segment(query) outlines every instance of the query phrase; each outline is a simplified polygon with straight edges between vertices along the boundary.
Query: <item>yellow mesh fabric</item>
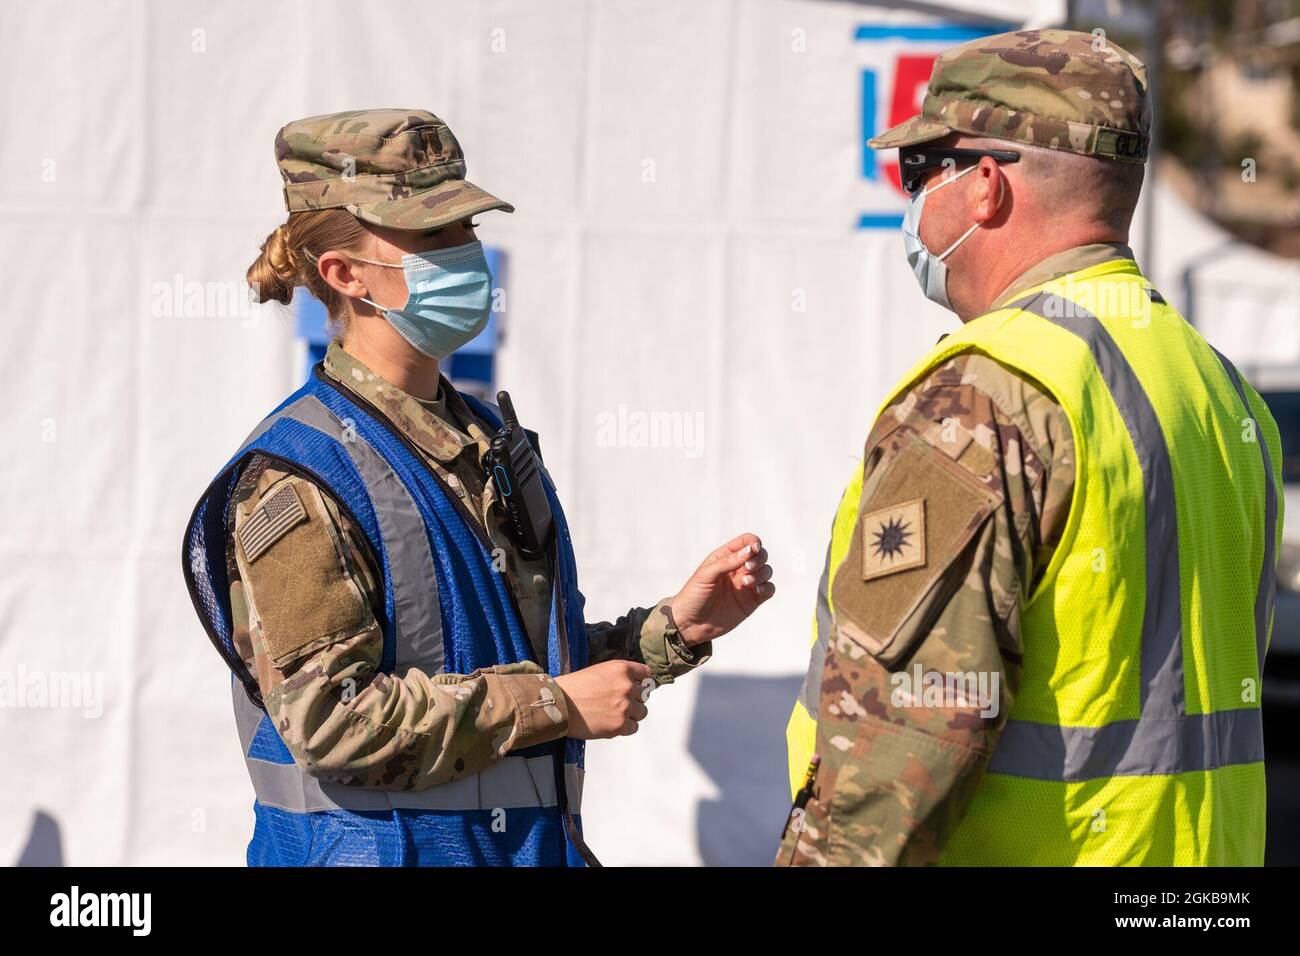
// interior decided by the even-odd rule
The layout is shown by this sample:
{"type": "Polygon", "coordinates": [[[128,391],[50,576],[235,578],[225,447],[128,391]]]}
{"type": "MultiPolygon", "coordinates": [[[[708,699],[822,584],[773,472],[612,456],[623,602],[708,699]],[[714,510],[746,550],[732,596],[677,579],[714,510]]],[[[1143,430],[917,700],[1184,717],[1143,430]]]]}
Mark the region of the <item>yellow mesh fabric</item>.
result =
{"type": "MultiPolygon", "coordinates": [[[[886,398],[881,410],[929,372],[960,351],[977,350],[1041,382],[1063,405],[1077,444],[1076,487],[1064,538],[1024,612],[1023,684],[1008,717],[1042,724],[1094,727],[1139,716],[1142,618],[1146,597],[1146,507],[1141,466],[1123,418],[1082,338],[1039,317],[1006,308],[979,318],[941,341],[886,398]]],[[[1260,673],[1255,647],[1254,605],[1263,557],[1264,472],[1258,444],[1247,439],[1246,413],[1212,350],[1170,306],[1148,300],[1135,263],[1128,260],[1103,264],[1042,286],[1095,314],[1131,366],[1159,419],[1172,464],[1179,551],[1184,685],[1188,715],[1257,706],[1259,697],[1242,692],[1260,673]]],[[[987,773],[944,856],[944,864],[1260,864],[1263,856],[1264,774],[1261,762],[1164,776],[1122,776],[1070,784],[987,773]]],[[[798,704],[787,731],[793,790],[801,779],[814,743],[815,724],[798,704]]],[[[844,552],[861,494],[861,469],[840,504],[832,546],[832,574],[844,552]]],[[[1277,473],[1281,458],[1275,426],[1259,398],[1248,390],[1261,441],[1268,441],[1277,473]]]]}

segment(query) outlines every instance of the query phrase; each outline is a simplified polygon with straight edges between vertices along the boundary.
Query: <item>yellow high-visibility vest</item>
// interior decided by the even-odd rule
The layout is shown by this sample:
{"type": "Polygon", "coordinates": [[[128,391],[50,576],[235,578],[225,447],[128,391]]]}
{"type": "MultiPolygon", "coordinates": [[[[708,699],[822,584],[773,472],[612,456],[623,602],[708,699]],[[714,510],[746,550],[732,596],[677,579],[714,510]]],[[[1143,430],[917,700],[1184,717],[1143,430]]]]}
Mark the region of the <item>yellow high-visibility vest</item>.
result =
{"type": "MultiPolygon", "coordinates": [[[[944,338],[887,396],[881,411],[943,363],[961,352],[978,351],[1042,384],[1066,413],[1076,446],[1075,484],[1065,530],[1047,570],[1022,607],[1023,680],[982,781],[940,860],[945,865],[1261,865],[1264,851],[1265,791],[1259,683],[1272,624],[1276,561],[1281,535],[1281,451],[1277,426],[1258,393],[1145,281],[1132,259],[1110,261],[1045,283],[944,338]]],[[[814,747],[820,671],[835,614],[828,586],[848,550],[861,502],[862,470],[860,466],[839,505],[818,597],[811,666],[787,730],[792,792],[800,785],[814,747]]]]}

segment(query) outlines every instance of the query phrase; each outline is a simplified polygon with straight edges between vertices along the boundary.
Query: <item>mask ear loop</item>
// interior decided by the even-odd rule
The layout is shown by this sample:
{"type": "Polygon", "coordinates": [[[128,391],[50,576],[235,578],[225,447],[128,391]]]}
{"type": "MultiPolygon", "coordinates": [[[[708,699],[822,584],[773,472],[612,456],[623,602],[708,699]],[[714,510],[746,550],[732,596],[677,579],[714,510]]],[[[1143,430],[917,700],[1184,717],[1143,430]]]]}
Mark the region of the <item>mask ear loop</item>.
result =
{"type": "Polygon", "coordinates": [[[980,227],[980,223],[976,222],[954,242],[941,254],[936,258],[942,262],[949,255],[971,234],[980,227]]]}
{"type": "MultiPolygon", "coordinates": [[[[976,222],[941,254],[937,256],[938,261],[943,261],[949,255],[970,235],[983,224],[976,222]]],[[[937,189],[958,178],[966,172],[978,168],[975,166],[971,166],[935,187],[937,189]]],[[[999,200],[998,207],[1000,208],[1003,194],[1005,187],[1001,176],[999,176],[999,200]]]]}
{"type": "MultiPolygon", "coordinates": [[[[358,256],[352,256],[352,258],[362,262],[393,268],[404,268],[403,264],[386,263],[368,259],[358,256]]],[[[358,296],[358,298],[374,307],[382,315],[387,318],[391,310],[363,296],[358,296]]],[[[314,265],[319,265],[319,257],[303,246],[302,251],[314,265]]]]}

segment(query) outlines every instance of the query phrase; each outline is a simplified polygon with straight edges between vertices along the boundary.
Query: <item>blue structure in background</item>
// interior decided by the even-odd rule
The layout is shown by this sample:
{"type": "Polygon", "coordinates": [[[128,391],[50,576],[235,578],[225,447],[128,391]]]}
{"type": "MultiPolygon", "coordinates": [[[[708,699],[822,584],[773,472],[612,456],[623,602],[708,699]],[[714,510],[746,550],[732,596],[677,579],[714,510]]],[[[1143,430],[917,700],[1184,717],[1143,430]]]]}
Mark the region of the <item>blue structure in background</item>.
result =
{"type": "MultiPolygon", "coordinates": [[[[442,373],[461,389],[495,400],[495,364],[496,352],[502,340],[502,323],[505,310],[497,311],[498,303],[504,302],[506,255],[499,249],[485,246],[485,253],[493,278],[493,311],[483,332],[443,362],[442,373]]],[[[324,305],[304,288],[299,287],[294,298],[296,335],[307,342],[307,374],[312,366],[323,359],[330,337],[326,327],[328,318],[324,305]]]]}

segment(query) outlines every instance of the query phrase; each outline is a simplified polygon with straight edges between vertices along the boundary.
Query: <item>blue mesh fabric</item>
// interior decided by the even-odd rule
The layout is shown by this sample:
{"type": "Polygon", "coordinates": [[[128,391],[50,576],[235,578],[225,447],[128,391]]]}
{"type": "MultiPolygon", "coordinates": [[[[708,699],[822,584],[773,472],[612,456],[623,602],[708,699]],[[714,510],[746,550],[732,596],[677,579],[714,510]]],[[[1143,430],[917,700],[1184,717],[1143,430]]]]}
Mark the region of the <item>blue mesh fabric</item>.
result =
{"type": "Polygon", "coordinates": [[[549,866],[582,865],[581,859],[569,850],[554,809],[523,808],[452,813],[421,811],[359,812],[329,811],[310,814],[295,814],[254,803],[257,838],[248,845],[247,861],[249,866],[519,866],[523,860],[532,865],[549,866]]]}
{"type": "Polygon", "coordinates": [[[263,714],[256,729],[247,753],[248,757],[278,764],[290,764],[294,762],[292,755],[275,729],[269,715],[263,714]]]}
{"type": "MultiPolygon", "coordinates": [[[[565,837],[561,815],[556,807],[507,810],[494,828],[492,811],[450,813],[412,810],[380,812],[331,811],[302,814],[255,803],[255,831],[247,852],[249,865],[583,865],[565,837]]],[[[352,421],[358,437],[374,447],[403,482],[420,512],[435,560],[448,671],[459,672],[532,658],[531,645],[514,609],[505,579],[493,570],[491,554],[448,499],[440,484],[400,439],[336,389],[313,378],[280,407],[307,393],[315,396],[338,417],[352,421]]],[[[382,570],[385,592],[385,650],[381,670],[391,671],[394,665],[393,600],[389,559],[368,492],[346,449],[329,436],[295,421],[281,418],[226,466],[197,508],[186,538],[186,556],[193,573],[197,608],[232,656],[225,560],[225,510],[240,464],[255,450],[294,462],[352,512],[368,539],[382,570]]],[[[549,477],[545,483],[556,519],[571,668],[586,666],[587,649],[571,539],[549,477]]],[[[247,756],[278,763],[293,761],[268,718],[262,718],[247,756]]],[[[560,672],[558,629],[553,615],[546,666],[553,675],[560,672]]],[[[566,761],[581,764],[584,750],[581,741],[565,740],[566,761]]],[[[489,409],[474,402],[489,421],[498,421],[489,409]]],[[[531,749],[545,754],[555,745],[531,749]]]]}
{"type": "Polygon", "coordinates": [[[378,450],[409,491],[428,530],[438,581],[447,668],[452,673],[465,673],[497,663],[532,659],[532,647],[515,614],[506,579],[493,569],[491,553],[477,534],[466,523],[439,484],[399,438],[336,389],[322,383],[314,394],[338,417],[352,419],[357,435],[378,450]]]}
{"type": "Polygon", "coordinates": [[[232,640],[232,623],[226,599],[229,587],[224,554],[225,530],[224,510],[220,503],[227,499],[234,477],[229,475],[220,485],[215,495],[205,496],[196,508],[186,535],[183,559],[186,575],[198,611],[210,623],[217,640],[228,657],[237,657],[232,640]]]}
{"type": "MultiPolygon", "coordinates": [[[[232,639],[232,621],[229,606],[229,581],[226,571],[227,509],[242,467],[254,451],[262,451],[280,455],[298,463],[326,487],[338,487],[368,536],[383,564],[385,584],[385,624],[392,621],[392,594],[388,576],[388,561],[365,486],[347,454],[338,444],[315,430],[292,421],[280,420],[258,439],[246,445],[228,461],[197,504],[186,532],[182,558],[184,571],[196,609],[232,670],[243,670],[232,639]],[[332,482],[322,476],[331,474],[332,482]]],[[[310,392],[311,381],[287,397],[267,418],[310,392]]],[[[386,654],[390,667],[394,644],[390,627],[385,626],[386,654]]]]}
{"type": "Polygon", "coordinates": [[[370,543],[380,568],[384,586],[384,610],[382,623],[385,639],[381,670],[390,671],[395,664],[394,600],[388,551],[383,539],[369,494],[361,477],[345,448],[332,438],[315,429],[293,420],[281,419],[249,446],[249,451],[267,452],[292,461],[312,476],[317,484],[328,489],[356,518],[370,543]]]}

